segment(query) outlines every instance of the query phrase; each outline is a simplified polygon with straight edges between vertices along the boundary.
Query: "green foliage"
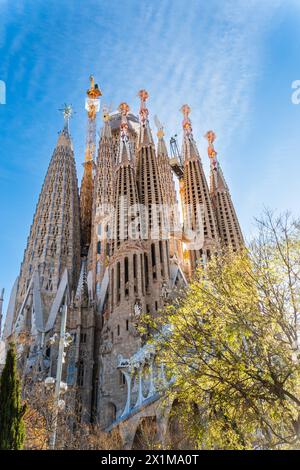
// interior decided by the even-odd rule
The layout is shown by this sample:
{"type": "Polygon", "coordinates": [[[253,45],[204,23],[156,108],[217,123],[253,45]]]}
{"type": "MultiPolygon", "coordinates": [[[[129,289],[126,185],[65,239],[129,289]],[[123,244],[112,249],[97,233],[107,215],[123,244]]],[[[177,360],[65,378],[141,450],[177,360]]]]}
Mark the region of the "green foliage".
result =
{"type": "Polygon", "coordinates": [[[0,389],[0,450],[17,450],[22,449],[25,435],[24,430],[23,416],[25,412],[25,406],[21,404],[20,385],[17,371],[15,345],[11,344],[7,353],[6,362],[1,376],[0,389]]]}
{"type": "MultiPolygon", "coordinates": [[[[172,334],[164,337],[161,342],[160,358],[177,378],[169,393],[184,403],[196,403],[200,410],[199,417],[190,427],[190,432],[197,441],[199,448],[213,449],[300,448],[300,325],[300,223],[290,221],[289,215],[278,219],[268,212],[264,219],[258,223],[259,235],[249,248],[236,253],[229,249],[225,249],[210,261],[205,271],[200,270],[183,297],[166,309],[152,327],[158,330],[167,322],[171,325],[172,334]]],[[[182,408],[181,413],[186,409],[186,418],[188,421],[189,407],[182,408]]]]}

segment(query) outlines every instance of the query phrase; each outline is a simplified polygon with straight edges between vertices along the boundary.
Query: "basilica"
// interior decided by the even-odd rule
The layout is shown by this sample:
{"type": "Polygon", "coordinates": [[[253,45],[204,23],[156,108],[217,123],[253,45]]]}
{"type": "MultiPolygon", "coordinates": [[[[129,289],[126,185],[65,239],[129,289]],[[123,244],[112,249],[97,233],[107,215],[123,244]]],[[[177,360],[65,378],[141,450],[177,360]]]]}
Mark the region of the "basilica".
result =
{"type": "Polygon", "coordinates": [[[102,126],[98,142],[96,130],[97,116],[100,112],[100,90],[92,77],[86,97],[87,131],[83,175],[79,190],[69,120],[72,108],[64,107],[64,126],[59,135],[42,187],[29,233],[20,272],[12,289],[3,331],[3,341],[16,340],[21,373],[36,379],[56,378],[59,368],[62,381],[70,389],[76,390],[76,413],[81,421],[97,423],[104,431],[119,427],[125,446],[131,447],[136,429],[142,419],[155,419],[161,437],[166,429],[167,410],[159,406],[163,390],[171,384],[156,356],[155,341],[148,342],[139,330],[139,320],[144,312],[154,316],[193,278],[197,269],[204,269],[210,257],[225,245],[237,251],[243,244],[243,237],[229,191],[214,148],[215,136],[213,131],[207,132],[210,181],[208,185],[192,129],[189,105],[182,105],[183,140],[181,150],[174,137],[167,146],[164,136],[164,128],[156,117],[157,138],[153,137],[149,122],[148,93],[144,89],[138,93],[140,104],[138,113],[134,113],[125,101],[114,111],[102,107],[102,126]],[[68,347],[62,349],[62,365],[59,361],[60,335],[63,330],[68,347]]]}

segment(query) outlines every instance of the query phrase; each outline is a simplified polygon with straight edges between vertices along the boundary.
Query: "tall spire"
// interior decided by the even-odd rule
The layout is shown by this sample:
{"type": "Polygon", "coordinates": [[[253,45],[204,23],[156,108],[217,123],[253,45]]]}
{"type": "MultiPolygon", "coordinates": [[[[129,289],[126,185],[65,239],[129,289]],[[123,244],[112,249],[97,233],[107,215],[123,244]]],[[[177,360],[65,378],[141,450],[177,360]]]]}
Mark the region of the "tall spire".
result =
{"type": "Polygon", "coordinates": [[[146,90],[140,90],[139,95],[141,100],[140,111],[140,127],[138,140],[137,157],[137,181],[141,207],[141,220],[142,238],[145,240],[147,248],[147,262],[148,270],[146,283],[148,292],[151,293],[152,312],[156,310],[155,305],[162,306],[162,302],[161,289],[163,284],[169,282],[170,273],[169,260],[170,259],[168,234],[166,230],[166,219],[164,211],[164,203],[162,185],[156,152],[149,124],[148,117],[149,113],[145,103],[149,95],[146,90]]]}
{"type": "Polygon", "coordinates": [[[164,136],[164,130],[162,125],[156,115],[154,118],[158,129],[157,134],[158,139],[157,150],[157,158],[161,187],[165,189],[162,192],[163,201],[166,211],[166,215],[168,226],[170,240],[170,257],[172,258],[175,253],[181,257],[182,251],[181,241],[176,236],[176,231],[179,227],[179,220],[178,203],[176,193],[175,184],[165,141],[164,136]]]}
{"type": "MultiPolygon", "coordinates": [[[[146,100],[149,96],[147,90],[140,90],[139,95],[141,100],[140,111],[140,126],[138,138],[137,157],[137,178],[140,200],[140,201],[149,211],[149,230],[155,227],[153,225],[156,221],[151,212],[152,209],[151,205],[155,204],[158,212],[159,206],[163,204],[163,200],[161,182],[159,173],[158,162],[156,156],[155,148],[149,124],[148,117],[149,112],[145,104],[146,100]]],[[[162,229],[162,225],[163,219],[160,222],[160,229],[162,229]]],[[[161,214],[159,218],[161,219],[161,214]]]]}
{"type": "Polygon", "coordinates": [[[114,165],[112,136],[110,122],[110,117],[107,109],[103,107],[103,126],[101,131],[96,166],[96,170],[94,186],[93,215],[92,220],[92,259],[94,286],[96,293],[100,291],[100,286],[107,267],[110,251],[110,241],[109,236],[112,227],[113,197],[114,165]]]}
{"type": "Polygon", "coordinates": [[[163,202],[169,206],[173,206],[177,204],[177,200],[174,180],[171,167],[169,161],[169,159],[164,137],[164,132],[163,127],[156,117],[155,118],[158,128],[157,135],[158,139],[157,150],[157,159],[161,184],[164,188],[163,194],[163,202]]]}
{"type": "Polygon", "coordinates": [[[81,242],[82,254],[86,256],[91,239],[92,208],[93,202],[93,165],[96,143],[96,116],[100,106],[100,100],[101,92],[99,89],[97,84],[95,84],[93,76],[90,76],[90,87],[87,91],[87,95],[85,107],[87,114],[88,121],[87,128],[87,133],[84,166],[84,172],[81,184],[80,195],[81,234],[81,242]]]}
{"type": "Polygon", "coordinates": [[[184,228],[190,261],[191,274],[193,274],[199,262],[204,263],[216,249],[218,245],[218,231],[213,208],[212,203],[210,199],[208,187],[197,147],[193,137],[191,122],[189,118],[190,108],[188,105],[183,105],[181,109],[184,117],[183,122],[183,134],[184,182],[184,228]]]}
{"type": "Polygon", "coordinates": [[[133,158],[132,151],[128,135],[128,128],[127,115],[129,111],[129,107],[127,103],[123,102],[119,106],[119,110],[121,114],[120,133],[120,141],[118,159],[118,164],[116,169],[115,184],[114,213],[113,235],[112,246],[112,254],[121,246],[122,242],[130,238],[129,230],[130,222],[128,213],[131,205],[133,207],[138,207],[139,203],[138,193],[135,178],[135,174],[133,166],[133,158]]]}
{"type": "MultiPolygon", "coordinates": [[[[141,337],[135,326],[136,318],[134,314],[138,308],[145,312],[144,292],[145,288],[144,271],[144,249],[139,233],[140,220],[139,215],[139,199],[131,144],[128,133],[128,117],[129,107],[124,101],[118,108],[121,115],[119,143],[119,149],[113,185],[114,201],[113,224],[111,246],[108,269],[109,277],[107,302],[108,306],[104,311],[100,345],[101,364],[100,389],[100,396],[99,403],[101,420],[104,426],[110,425],[113,419],[110,412],[112,402],[120,413],[126,398],[126,389],[119,386],[119,372],[117,368],[117,358],[134,354],[141,347],[141,337]]],[[[105,278],[101,286],[105,286],[105,278]]]]}
{"type": "Polygon", "coordinates": [[[138,149],[142,146],[150,145],[154,146],[152,135],[149,124],[148,118],[149,112],[146,106],[146,100],[148,99],[149,95],[146,90],[143,89],[139,91],[138,95],[140,98],[140,109],[139,113],[140,119],[140,129],[138,139],[137,147],[138,149]]]}
{"type": "Polygon", "coordinates": [[[79,271],[80,248],[79,243],[79,208],[78,187],[73,149],[68,127],[68,120],[65,115],[64,127],[60,134],[48,168],[39,198],[24,255],[19,278],[15,313],[17,312],[25,296],[34,272],[38,273],[42,300],[44,307],[45,321],[48,315],[50,307],[65,269],[69,271],[70,289],[75,288],[79,271]]]}
{"type": "Polygon", "coordinates": [[[210,191],[211,197],[215,211],[221,242],[226,246],[231,246],[235,250],[241,247],[244,243],[242,234],[238,220],[231,197],[230,193],[217,158],[217,153],[214,147],[214,143],[216,136],[213,131],[208,131],[205,136],[208,141],[208,154],[210,161],[210,191]]]}
{"type": "Polygon", "coordinates": [[[104,107],[103,112],[103,125],[100,136],[97,161],[96,164],[95,185],[94,196],[94,210],[99,211],[106,212],[110,210],[109,205],[111,205],[113,201],[113,189],[112,187],[114,163],[113,159],[112,140],[112,135],[109,121],[110,119],[108,111],[104,107]]]}

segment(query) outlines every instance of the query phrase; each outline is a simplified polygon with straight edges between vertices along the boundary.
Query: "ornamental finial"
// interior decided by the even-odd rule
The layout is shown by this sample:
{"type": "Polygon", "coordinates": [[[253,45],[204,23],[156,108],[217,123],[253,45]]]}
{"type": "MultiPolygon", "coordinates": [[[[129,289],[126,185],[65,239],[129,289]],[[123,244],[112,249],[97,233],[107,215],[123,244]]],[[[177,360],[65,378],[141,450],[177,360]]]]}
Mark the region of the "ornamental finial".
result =
{"type": "Polygon", "coordinates": [[[181,111],[183,114],[184,118],[182,123],[183,127],[184,130],[186,134],[191,134],[192,132],[192,127],[191,122],[189,118],[189,116],[191,109],[187,104],[185,104],[181,107],[181,111]]]}
{"type": "Polygon", "coordinates": [[[165,134],[163,129],[163,125],[162,124],[156,115],[154,117],[154,121],[156,126],[158,130],[157,132],[157,136],[160,140],[161,139],[163,138],[165,134]]]}
{"type": "Polygon", "coordinates": [[[119,106],[118,108],[121,114],[121,115],[125,115],[125,117],[128,113],[130,109],[129,105],[125,102],[122,102],[119,106]]]}
{"type": "Polygon", "coordinates": [[[147,108],[146,107],[145,103],[149,96],[148,92],[145,90],[143,89],[139,91],[138,96],[139,96],[141,101],[140,106],[140,112],[139,112],[141,119],[142,123],[143,123],[147,120],[148,116],[149,113],[147,108]]]}
{"type": "Polygon", "coordinates": [[[58,110],[62,112],[64,119],[64,129],[67,129],[69,132],[69,122],[74,113],[74,111],[72,107],[72,105],[68,105],[65,103],[63,107],[58,110]]]}
{"type": "Polygon", "coordinates": [[[127,116],[130,109],[129,105],[125,102],[122,102],[119,106],[118,108],[120,112],[121,116],[121,121],[120,128],[121,136],[122,138],[126,136],[128,132],[128,125],[127,116]]]}
{"type": "Polygon", "coordinates": [[[214,146],[213,144],[216,138],[216,134],[211,130],[207,132],[204,137],[208,140],[208,154],[209,158],[213,159],[216,157],[217,153],[214,148],[214,146]]]}
{"type": "Polygon", "coordinates": [[[101,96],[102,96],[101,90],[99,89],[98,84],[95,84],[94,78],[92,75],[89,77],[90,81],[90,87],[87,91],[87,96],[91,99],[97,99],[101,96]]]}

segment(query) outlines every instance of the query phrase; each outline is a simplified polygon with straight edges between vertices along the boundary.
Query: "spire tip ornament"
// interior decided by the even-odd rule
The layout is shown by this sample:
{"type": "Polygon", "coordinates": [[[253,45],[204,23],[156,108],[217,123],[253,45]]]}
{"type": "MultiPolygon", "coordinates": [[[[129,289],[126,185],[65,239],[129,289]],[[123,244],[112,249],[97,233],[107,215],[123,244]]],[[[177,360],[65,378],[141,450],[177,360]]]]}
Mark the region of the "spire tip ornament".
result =
{"type": "Polygon", "coordinates": [[[149,112],[145,104],[147,99],[149,98],[149,96],[148,92],[144,89],[143,89],[138,92],[138,96],[139,96],[141,101],[140,106],[140,112],[139,112],[142,124],[143,124],[147,121],[149,112]]]}
{"type": "Polygon", "coordinates": [[[208,155],[210,159],[215,159],[217,153],[214,148],[214,146],[213,144],[216,138],[216,134],[211,130],[207,132],[204,137],[208,140],[208,155]]]}
{"type": "Polygon", "coordinates": [[[129,105],[125,102],[124,102],[120,103],[120,104],[118,108],[121,114],[121,115],[126,116],[128,113],[130,109],[129,105]]]}
{"type": "Polygon", "coordinates": [[[118,108],[120,112],[121,116],[121,120],[120,129],[121,134],[120,134],[123,141],[127,136],[128,138],[128,126],[127,115],[130,109],[129,105],[125,102],[121,102],[118,108]]]}
{"type": "Polygon", "coordinates": [[[62,112],[64,119],[64,129],[68,131],[69,131],[69,122],[74,113],[74,111],[72,106],[70,103],[69,105],[65,103],[63,107],[64,108],[60,108],[59,111],[62,112]]]}
{"type": "Polygon", "coordinates": [[[188,104],[184,104],[181,108],[181,112],[183,113],[184,118],[182,123],[185,134],[189,135],[190,134],[192,133],[192,127],[191,122],[189,118],[189,116],[191,109],[188,104]]]}
{"type": "Polygon", "coordinates": [[[163,125],[162,124],[156,115],[154,117],[154,121],[157,128],[157,136],[160,140],[161,139],[163,138],[165,134],[163,129],[163,125]]]}
{"type": "Polygon", "coordinates": [[[87,91],[87,94],[88,98],[93,99],[98,99],[101,95],[102,97],[102,93],[98,86],[98,84],[95,84],[95,81],[93,75],[90,75],[89,79],[90,81],[90,87],[87,91]]]}

